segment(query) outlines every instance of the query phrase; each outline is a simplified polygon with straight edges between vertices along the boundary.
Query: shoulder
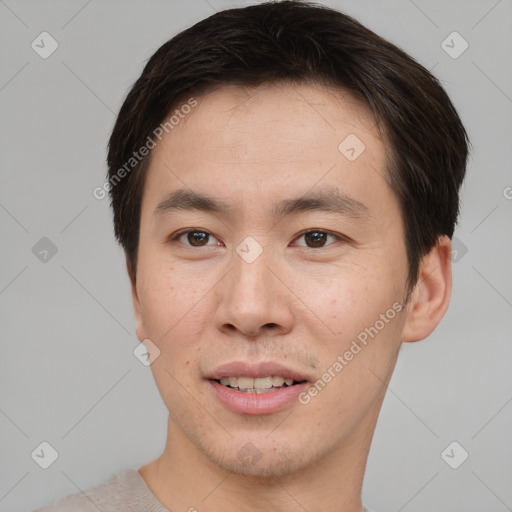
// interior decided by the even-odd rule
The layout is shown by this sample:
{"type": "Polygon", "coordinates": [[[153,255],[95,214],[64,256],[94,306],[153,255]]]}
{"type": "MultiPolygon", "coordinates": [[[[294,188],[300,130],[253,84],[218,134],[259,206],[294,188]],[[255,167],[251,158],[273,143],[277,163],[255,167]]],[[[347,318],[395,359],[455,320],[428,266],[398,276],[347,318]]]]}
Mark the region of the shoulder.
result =
{"type": "Polygon", "coordinates": [[[72,494],[62,498],[34,511],[35,512],[98,512],[99,509],[103,512],[110,512],[136,510],[132,506],[146,499],[148,490],[142,478],[135,469],[129,469],[121,474],[110,474],[106,481],[96,486],[87,489],[82,492],[72,494]]]}

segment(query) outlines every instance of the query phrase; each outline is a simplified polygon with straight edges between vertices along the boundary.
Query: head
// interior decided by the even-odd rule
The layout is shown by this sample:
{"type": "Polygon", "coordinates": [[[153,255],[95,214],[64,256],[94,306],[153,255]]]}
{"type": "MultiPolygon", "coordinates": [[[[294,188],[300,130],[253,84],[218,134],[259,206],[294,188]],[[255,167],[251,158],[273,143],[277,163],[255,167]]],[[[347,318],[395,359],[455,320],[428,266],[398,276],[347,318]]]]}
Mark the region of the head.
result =
{"type": "Polygon", "coordinates": [[[342,13],[312,3],[283,1],[218,12],[174,37],[155,51],[122,106],[109,143],[108,165],[115,234],[125,251],[140,340],[150,339],[161,353],[151,366],[173,428],[210,461],[231,471],[268,476],[289,474],[321,459],[360,436],[361,427],[372,430],[402,342],[422,340],[437,326],[448,306],[451,287],[450,244],[459,211],[459,189],[464,176],[468,149],[466,133],[452,103],[437,80],[407,54],[342,13]],[[219,366],[237,361],[251,364],[276,363],[306,380],[297,399],[277,410],[233,411],[218,399],[219,366]],[[245,467],[238,453],[250,442],[263,454],[260,462],[245,467]]]}

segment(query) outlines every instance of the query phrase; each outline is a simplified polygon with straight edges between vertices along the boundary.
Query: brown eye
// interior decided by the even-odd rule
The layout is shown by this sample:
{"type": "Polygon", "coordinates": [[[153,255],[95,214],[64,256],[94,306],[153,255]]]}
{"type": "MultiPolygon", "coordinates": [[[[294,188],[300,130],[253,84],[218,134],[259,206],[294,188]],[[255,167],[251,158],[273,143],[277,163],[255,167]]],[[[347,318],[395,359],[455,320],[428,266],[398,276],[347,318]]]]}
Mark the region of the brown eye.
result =
{"type": "MultiPolygon", "coordinates": [[[[305,246],[312,248],[321,248],[325,246],[331,244],[325,244],[330,236],[335,241],[341,239],[324,231],[317,230],[313,230],[302,234],[298,239],[303,238],[306,242],[305,246]]],[[[297,244],[300,245],[305,245],[303,244],[297,244]]]]}
{"type": "Polygon", "coordinates": [[[189,243],[193,246],[201,246],[205,245],[205,241],[207,244],[208,238],[208,234],[204,232],[200,232],[196,231],[197,232],[188,232],[187,235],[187,239],[189,243]]]}
{"type": "Polygon", "coordinates": [[[322,232],[309,232],[309,233],[304,234],[307,245],[313,247],[321,247],[324,245],[327,238],[327,234],[322,232]]]}
{"type": "Polygon", "coordinates": [[[186,246],[193,247],[201,247],[209,245],[215,245],[216,239],[212,235],[207,232],[198,230],[189,230],[185,231],[182,231],[173,236],[172,240],[176,240],[186,246]],[[209,243],[211,238],[215,242],[209,243]]]}

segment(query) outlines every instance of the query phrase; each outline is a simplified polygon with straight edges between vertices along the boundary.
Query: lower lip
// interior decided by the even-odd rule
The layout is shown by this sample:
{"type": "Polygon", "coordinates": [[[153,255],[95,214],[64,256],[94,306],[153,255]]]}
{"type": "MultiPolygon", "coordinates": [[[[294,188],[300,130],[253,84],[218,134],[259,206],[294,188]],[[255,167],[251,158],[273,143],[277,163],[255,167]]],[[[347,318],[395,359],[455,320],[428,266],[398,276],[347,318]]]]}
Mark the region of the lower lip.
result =
{"type": "Polygon", "coordinates": [[[221,384],[213,380],[208,380],[217,397],[227,408],[236,413],[253,415],[268,414],[277,412],[295,400],[301,392],[306,390],[309,384],[306,382],[264,393],[247,393],[236,391],[221,384]]]}

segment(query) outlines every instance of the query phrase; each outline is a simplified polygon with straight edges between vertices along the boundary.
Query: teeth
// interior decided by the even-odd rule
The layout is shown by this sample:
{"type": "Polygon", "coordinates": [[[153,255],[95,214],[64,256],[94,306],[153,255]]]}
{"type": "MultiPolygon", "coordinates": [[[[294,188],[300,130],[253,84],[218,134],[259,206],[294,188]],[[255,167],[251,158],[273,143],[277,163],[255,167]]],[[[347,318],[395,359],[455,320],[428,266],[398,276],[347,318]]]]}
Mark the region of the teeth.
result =
{"type": "Polygon", "coordinates": [[[285,379],[281,377],[275,376],[273,377],[272,378],[272,383],[274,387],[279,387],[283,385],[285,381],[285,379]]]}
{"type": "Polygon", "coordinates": [[[262,389],[251,388],[249,389],[238,389],[238,391],[247,393],[252,394],[254,393],[259,394],[264,393],[277,391],[278,388],[262,389]]]}
{"type": "Polygon", "coordinates": [[[293,379],[289,378],[285,378],[278,376],[270,376],[253,378],[251,377],[241,376],[239,377],[225,377],[220,379],[220,383],[225,386],[229,386],[232,388],[237,388],[241,391],[252,393],[260,393],[269,391],[273,391],[277,388],[283,387],[284,385],[289,386],[293,385],[293,379]]]}
{"type": "Polygon", "coordinates": [[[242,388],[245,389],[254,388],[254,378],[248,377],[238,377],[238,387],[242,389],[242,388]]]}
{"type": "Polygon", "coordinates": [[[259,389],[268,389],[272,387],[273,383],[273,379],[269,376],[270,377],[255,378],[254,381],[254,388],[259,389]]]}

